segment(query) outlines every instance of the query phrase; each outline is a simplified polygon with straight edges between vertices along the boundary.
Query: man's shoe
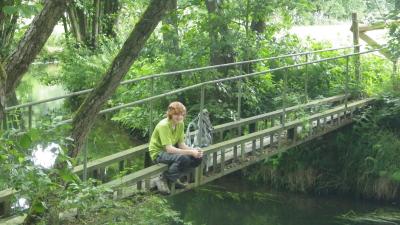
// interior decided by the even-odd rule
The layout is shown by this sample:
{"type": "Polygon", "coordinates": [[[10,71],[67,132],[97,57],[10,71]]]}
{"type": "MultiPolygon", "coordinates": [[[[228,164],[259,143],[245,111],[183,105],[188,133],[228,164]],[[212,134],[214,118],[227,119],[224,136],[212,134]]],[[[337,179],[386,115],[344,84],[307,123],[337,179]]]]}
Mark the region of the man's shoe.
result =
{"type": "Polygon", "coordinates": [[[175,183],[175,188],[178,189],[183,189],[187,187],[187,184],[182,182],[178,179],[175,183]]]}
{"type": "Polygon", "coordinates": [[[160,178],[155,182],[158,190],[160,193],[168,195],[170,194],[170,190],[168,186],[167,180],[164,177],[160,176],[160,178]]]}

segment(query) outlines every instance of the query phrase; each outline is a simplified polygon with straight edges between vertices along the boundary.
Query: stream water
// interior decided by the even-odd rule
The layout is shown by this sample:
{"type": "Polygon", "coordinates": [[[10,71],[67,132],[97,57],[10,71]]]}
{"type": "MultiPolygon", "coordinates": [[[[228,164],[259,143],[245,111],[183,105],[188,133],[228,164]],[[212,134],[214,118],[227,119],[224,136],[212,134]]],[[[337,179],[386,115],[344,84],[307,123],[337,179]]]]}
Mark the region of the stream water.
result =
{"type": "Polygon", "coordinates": [[[174,209],[180,212],[182,217],[185,221],[190,222],[194,225],[304,225],[359,225],[372,224],[376,225],[393,224],[391,225],[400,224],[400,220],[397,220],[400,213],[400,208],[395,204],[380,204],[369,201],[355,199],[337,196],[326,196],[318,197],[307,195],[273,191],[268,189],[264,186],[256,186],[252,185],[245,179],[238,176],[234,176],[230,176],[217,180],[203,187],[177,195],[171,198],[170,201],[174,209]],[[391,213],[392,217],[391,221],[384,220],[380,217],[376,217],[377,213],[384,215],[391,213]]]}

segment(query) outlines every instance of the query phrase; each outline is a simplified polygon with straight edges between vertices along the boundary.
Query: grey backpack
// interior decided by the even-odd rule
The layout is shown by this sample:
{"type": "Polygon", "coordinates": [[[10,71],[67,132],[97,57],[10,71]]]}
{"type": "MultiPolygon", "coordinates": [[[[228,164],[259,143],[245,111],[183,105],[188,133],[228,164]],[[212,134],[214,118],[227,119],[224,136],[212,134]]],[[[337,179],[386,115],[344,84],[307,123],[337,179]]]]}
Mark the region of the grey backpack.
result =
{"type": "Polygon", "coordinates": [[[186,131],[185,140],[186,145],[190,147],[200,147],[200,148],[208,146],[212,144],[212,139],[213,141],[212,135],[213,127],[211,123],[207,109],[203,109],[194,120],[189,123],[186,131]]]}

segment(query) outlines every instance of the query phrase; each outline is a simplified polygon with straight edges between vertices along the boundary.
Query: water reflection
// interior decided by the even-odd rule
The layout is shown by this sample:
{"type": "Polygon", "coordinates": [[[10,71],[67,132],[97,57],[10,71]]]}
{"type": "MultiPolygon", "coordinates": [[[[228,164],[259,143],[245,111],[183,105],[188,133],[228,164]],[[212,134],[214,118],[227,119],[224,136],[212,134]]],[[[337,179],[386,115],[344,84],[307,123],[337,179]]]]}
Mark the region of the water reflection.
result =
{"type": "MultiPolygon", "coordinates": [[[[376,210],[393,211],[400,215],[400,210],[392,205],[375,203],[337,196],[332,196],[316,197],[305,195],[280,192],[269,190],[264,186],[256,187],[245,179],[235,176],[228,176],[228,177],[220,179],[200,188],[174,196],[170,199],[174,209],[179,211],[185,221],[190,222],[194,225],[290,225],[357,225],[361,224],[366,225],[365,221],[358,223],[360,221],[350,220],[340,217],[349,212],[354,212],[361,215],[376,212],[376,210]]],[[[367,223],[372,225],[385,224],[383,223],[367,223]]]]}
{"type": "Polygon", "coordinates": [[[11,207],[12,209],[25,210],[29,208],[29,204],[27,199],[25,198],[19,198],[15,204],[11,207]]]}

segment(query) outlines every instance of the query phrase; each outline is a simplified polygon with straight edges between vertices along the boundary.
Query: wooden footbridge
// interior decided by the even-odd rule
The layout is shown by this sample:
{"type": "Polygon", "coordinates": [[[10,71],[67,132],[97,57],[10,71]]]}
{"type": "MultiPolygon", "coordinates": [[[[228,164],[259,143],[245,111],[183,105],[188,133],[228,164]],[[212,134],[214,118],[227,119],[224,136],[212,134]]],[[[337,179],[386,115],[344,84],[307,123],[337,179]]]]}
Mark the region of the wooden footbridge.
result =
{"type": "MultiPolygon", "coordinates": [[[[172,195],[191,189],[248,166],[257,162],[261,161],[330,132],[352,123],[355,115],[368,105],[372,103],[374,99],[350,95],[349,84],[351,77],[349,67],[349,60],[355,58],[358,63],[361,55],[373,53],[379,51],[380,49],[351,53],[344,53],[338,56],[327,58],[323,58],[317,55],[322,52],[345,50],[359,48],[358,46],[329,49],[299,53],[220,65],[191,69],[148,76],[122,82],[121,85],[131,84],[141,81],[150,81],[150,89],[154,91],[154,81],[161,77],[179,75],[192,75],[197,72],[232,66],[238,66],[265,61],[304,57],[305,61],[257,72],[240,74],[220,79],[204,81],[191,86],[182,87],[171,91],[103,110],[99,114],[111,112],[142,104],[148,104],[150,108],[149,120],[153,122],[152,102],[158,99],[195,89],[200,89],[200,111],[206,107],[205,96],[206,86],[214,85],[225,82],[236,82],[240,83],[251,77],[259,76],[278,71],[284,71],[282,97],[282,107],[274,111],[264,113],[246,118],[240,116],[243,93],[240,88],[238,94],[238,120],[214,126],[213,135],[215,140],[212,145],[204,148],[204,156],[208,159],[203,161],[202,165],[186,174],[190,182],[186,190],[177,190],[172,186],[172,195]],[[305,68],[309,65],[331,61],[342,59],[347,61],[347,67],[344,72],[346,77],[342,93],[329,97],[305,101],[301,104],[289,106],[287,102],[287,70],[292,69],[305,68]]],[[[74,167],[74,172],[80,175],[82,179],[93,178],[100,180],[103,187],[114,190],[113,197],[117,199],[129,196],[138,191],[148,191],[154,187],[154,179],[167,169],[167,165],[161,164],[151,165],[137,171],[121,176],[110,177],[108,172],[111,168],[121,172],[132,165],[135,159],[141,158],[143,161],[148,150],[148,144],[144,144],[98,159],[74,167]]],[[[0,217],[8,217],[14,215],[13,206],[17,198],[23,197],[24,194],[11,189],[0,191],[0,217]]],[[[41,104],[88,93],[91,89],[72,93],[67,95],[7,108],[7,112],[26,109],[28,128],[32,127],[32,108],[41,104]]],[[[307,97],[308,80],[305,80],[304,89],[307,97]]],[[[71,122],[71,119],[67,119],[57,124],[62,125],[71,122]]],[[[5,120],[2,126],[7,128],[12,125],[5,120]]],[[[150,123],[150,128],[154,125],[150,123]]]]}

